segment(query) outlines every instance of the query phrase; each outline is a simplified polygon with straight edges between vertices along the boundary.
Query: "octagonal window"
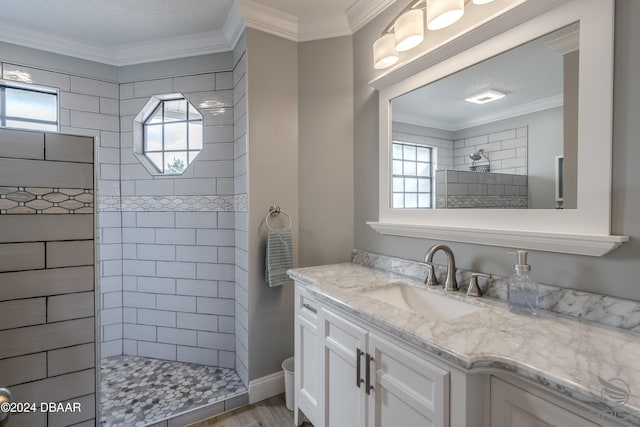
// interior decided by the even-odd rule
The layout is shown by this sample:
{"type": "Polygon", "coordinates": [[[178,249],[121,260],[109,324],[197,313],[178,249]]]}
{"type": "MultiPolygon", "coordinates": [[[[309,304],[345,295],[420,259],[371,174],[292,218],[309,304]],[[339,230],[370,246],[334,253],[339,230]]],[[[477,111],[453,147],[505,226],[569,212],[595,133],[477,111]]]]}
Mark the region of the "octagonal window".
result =
{"type": "Polygon", "coordinates": [[[134,120],[134,153],[152,175],[181,175],[203,149],[203,115],[181,94],[169,94],[153,96],[134,120]]]}

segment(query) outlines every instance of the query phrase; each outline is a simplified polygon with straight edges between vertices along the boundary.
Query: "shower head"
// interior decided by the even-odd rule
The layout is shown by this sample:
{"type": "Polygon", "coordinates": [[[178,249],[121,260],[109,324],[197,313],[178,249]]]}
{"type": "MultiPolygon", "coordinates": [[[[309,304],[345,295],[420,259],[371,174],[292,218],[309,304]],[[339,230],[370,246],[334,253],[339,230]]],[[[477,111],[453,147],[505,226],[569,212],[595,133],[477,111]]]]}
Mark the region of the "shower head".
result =
{"type": "Polygon", "coordinates": [[[474,161],[476,161],[480,160],[483,156],[484,151],[482,148],[474,153],[469,155],[470,159],[474,161]]]}

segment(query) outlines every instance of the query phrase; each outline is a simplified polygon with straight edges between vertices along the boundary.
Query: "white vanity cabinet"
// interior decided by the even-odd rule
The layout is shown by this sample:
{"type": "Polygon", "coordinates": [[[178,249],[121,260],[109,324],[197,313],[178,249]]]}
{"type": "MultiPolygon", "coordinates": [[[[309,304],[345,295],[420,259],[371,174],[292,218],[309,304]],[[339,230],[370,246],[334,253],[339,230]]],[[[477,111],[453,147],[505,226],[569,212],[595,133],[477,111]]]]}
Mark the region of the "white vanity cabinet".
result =
{"type": "Polygon", "coordinates": [[[380,427],[396,425],[408,426],[412,425],[442,427],[449,426],[449,372],[446,365],[431,363],[427,355],[418,355],[394,343],[393,338],[376,331],[330,307],[323,306],[308,295],[302,285],[296,285],[296,407],[295,418],[298,425],[298,408],[317,427],[380,427]],[[315,328],[310,325],[304,311],[309,306],[318,307],[315,328]],[[317,346],[309,343],[316,336],[317,346]]]}

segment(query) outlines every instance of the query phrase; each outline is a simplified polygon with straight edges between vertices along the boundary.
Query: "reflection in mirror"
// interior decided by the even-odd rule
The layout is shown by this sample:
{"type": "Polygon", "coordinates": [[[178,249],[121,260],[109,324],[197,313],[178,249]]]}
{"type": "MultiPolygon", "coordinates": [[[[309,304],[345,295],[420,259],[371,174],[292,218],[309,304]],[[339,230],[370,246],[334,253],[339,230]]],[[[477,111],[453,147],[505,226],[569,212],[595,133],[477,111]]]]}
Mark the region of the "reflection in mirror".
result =
{"type": "Polygon", "coordinates": [[[556,31],[396,98],[392,100],[392,190],[391,207],[396,208],[487,208],[576,209],[577,187],[578,23],[556,31]]]}

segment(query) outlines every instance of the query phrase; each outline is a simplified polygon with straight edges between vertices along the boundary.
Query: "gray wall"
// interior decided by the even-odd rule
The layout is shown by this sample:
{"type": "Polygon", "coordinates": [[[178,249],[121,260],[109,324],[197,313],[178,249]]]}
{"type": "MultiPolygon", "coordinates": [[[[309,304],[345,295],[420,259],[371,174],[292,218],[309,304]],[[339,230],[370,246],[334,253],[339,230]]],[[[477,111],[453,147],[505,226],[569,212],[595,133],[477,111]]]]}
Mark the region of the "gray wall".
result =
{"type": "Polygon", "coordinates": [[[297,263],[299,215],[298,204],[298,55],[296,43],[255,30],[247,29],[247,52],[248,164],[248,212],[249,330],[249,375],[250,381],[279,371],[282,361],[293,354],[293,285],[271,288],[266,283],[264,277],[264,251],[267,229],[264,221],[270,206],[275,202],[291,215],[295,263],[297,263]]]}
{"type": "Polygon", "coordinates": [[[299,94],[299,187],[300,231],[299,266],[307,266],[349,261],[353,240],[353,188],[350,184],[353,180],[353,116],[352,37],[340,37],[326,40],[307,42],[298,44],[299,94]]]}
{"type": "MultiPolygon", "coordinates": [[[[640,18],[640,2],[632,0],[617,0],[616,11],[613,174],[612,233],[630,235],[632,240],[611,254],[600,258],[539,252],[531,252],[532,275],[540,282],[636,300],[640,300],[640,290],[637,285],[640,272],[640,245],[635,238],[640,237],[640,223],[637,219],[640,208],[640,172],[636,165],[640,155],[640,145],[637,140],[640,129],[637,113],[640,109],[640,83],[634,76],[640,75],[640,28],[634,25],[640,18]]],[[[366,250],[418,260],[423,258],[426,251],[434,241],[420,239],[382,236],[366,225],[366,221],[375,221],[378,217],[378,108],[377,92],[367,83],[376,76],[372,67],[371,46],[384,27],[398,12],[402,4],[395,4],[354,35],[354,108],[355,114],[354,145],[355,247],[366,250]]],[[[504,275],[511,273],[513,261],[506,248],[457,243],[450,243],[460,267],[504,275]]]]}

